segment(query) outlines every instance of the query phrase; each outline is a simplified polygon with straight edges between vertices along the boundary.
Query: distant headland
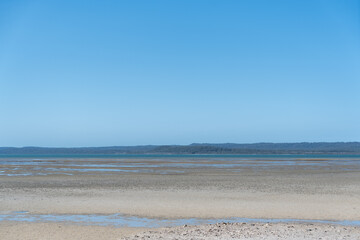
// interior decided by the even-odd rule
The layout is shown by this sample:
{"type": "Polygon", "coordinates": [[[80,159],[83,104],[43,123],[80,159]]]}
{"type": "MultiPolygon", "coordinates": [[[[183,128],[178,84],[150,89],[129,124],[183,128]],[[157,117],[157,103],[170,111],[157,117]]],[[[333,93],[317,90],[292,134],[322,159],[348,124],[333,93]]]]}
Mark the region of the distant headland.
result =
{"type": "Polygon", "coordinates": [[[247,144],[227,143],[195,143],[188,145],[152,145],[130,146],[89,147],[73,147],[69,148],[61,147],[0,147],[0,154],[360,154],[360,142],[303,142],[299,143],[251,143],[247,144]]]}

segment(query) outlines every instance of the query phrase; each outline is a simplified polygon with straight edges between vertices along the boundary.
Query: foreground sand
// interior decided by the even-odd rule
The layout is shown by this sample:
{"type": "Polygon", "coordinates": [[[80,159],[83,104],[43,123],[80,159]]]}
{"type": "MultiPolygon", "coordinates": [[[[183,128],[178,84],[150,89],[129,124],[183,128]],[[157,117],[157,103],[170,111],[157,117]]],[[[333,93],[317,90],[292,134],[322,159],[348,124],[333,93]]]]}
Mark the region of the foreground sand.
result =
{"type": "Polygon", "coordinates": [[[223,223],[218,224],[195,226],[187,226],[161,229],[156,231],[148,231],[144,233],[138,233],[127,237],[121,238],[126,240],[141,239],[176,239],[180,240],[201,239],[216,239],[225,240],[229,239],[238,240],[243,240],[247,239],[260,240],[266,239],[271,240],[291,239],[293,240],[314,239],[339,240],[344,239],[353,240],[360,239],[360,228],[318,224],[288,224],[276,223],[278,224],[256,223],[251,224],[243,223],[233,223],[231,224],[223,223]]]}
{"type": "Polygon", "coordinates": [[[298,240],[302,239],[317,240],[321,239],[332,240],[342,240],[340,239],[355,240],[360,239],[360,228],[356,227],[333,225],[317,224],[285,223],[234,223],[230,224],[224,223],[196,226],[186,226],[169,228],[153,229],[131,228],[119,228],[95,226],[84,226],[54,223],[26,223],[0,222],[0,239],[5,240],[62,240],[66,239],[77,240],[109,240],[122,239],[126,240],[143,239],[179,239],[177,240],[218,239],[224,240],[231,239],[237,240],[249,239],[258,240],[262,239],[277,240],[287,239],[298,240]]]}

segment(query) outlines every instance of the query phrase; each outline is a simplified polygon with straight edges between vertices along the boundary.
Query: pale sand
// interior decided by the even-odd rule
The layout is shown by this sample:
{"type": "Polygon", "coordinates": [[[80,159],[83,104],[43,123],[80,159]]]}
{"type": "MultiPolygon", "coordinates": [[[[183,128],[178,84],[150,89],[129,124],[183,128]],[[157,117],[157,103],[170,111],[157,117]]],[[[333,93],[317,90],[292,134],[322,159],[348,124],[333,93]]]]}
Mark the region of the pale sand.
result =
{"type": "Polygon", "coordinates": [[[254,174],[223,175],[219,173],[196,175],[149,175],[142,174],[110,176],[103,175],[95,176],[57,176],[0,178],[0,212],[19,211],[27,211],[40,214],[106,214],[119,213],[138,216],[174,218],[183,217],[219,218],[226,217],[273,218],[317,219],[338,220],[360,220],[360,173],[290,173],[262,172],[254,174]]]}
{"type": "Polygon", "coordinates": [[[238,192],[227,190],[196,190],[144,190],[140,191],[90,190],[86,191],[77,189],[70,193],[66,191],[49,192],[45,193],[39,190],[24,192],[15,191],[0,200],[0,211],[26,211],[39,214],[108,214],[119,213],[138,216],[172,218],[223,218],[236,217],[259,218],[282,218],[305,219],[346,220],[360,220],[360,197],[347,195],[313,194],[309,195],[301,194],[282,194],[247,192],[238,192]]]}
{"type": "MultiPolygon", "coordinates": [[[[197,172],[186,172],[182,174],[167,175],[139,173],[98,174],[99,175],[79,174],[71,176],[59,175],[20,177],[10,177],[0,176],[0,213],[7,213],[13,211],[27,211],[39,214],[108,214],[119,213],[147,217],[182,218],[196,217],[201,218],[222,218],[233,217],[256,218],[280,218],[334,220],[360,220],[360,171],[344,171],[340,169],[323,170],[319,169],[313,170],[304,169],[300,166],[294,170],[275,168],[267,170],[261,170],[251,169],[237,173],[231,173],[218,170],[204,170],[197,172]]],[[[36,232],[45,225],[41,223],[31,224],[15,223],[10,227],[3,222],[0,226],[0,234],[10,229],[19,230],[27,237],[28,233],[24,229],[36,232]]],[[[88,227],[67,225],[59,234],[69,231],[79,233],[84,229],[93,229],[95,235],[108,227],[88,227]]],[[[57,224],[49,222],[43,230],[45,235],[55,231],[57,224]]],[[[109,238],[105,236],[99,239],[111,239],[111,232],[120,237],[122,229],[109,230],[109,238]]],[[[7,239],[20,239],[8,232],[7,239]]]]}
{"type": "Polygon", "coordinates": [[[3,240],[62,240],[66,239],[71,240],[114,240],[123,237],[131,235],[134,233],[139,233],[144,231],[147,229],[139,228],[119,228],[96,226],[84,226],[74,225],[55,223],[30,223],[8,222],[0,222],[0,239],[3,240]]]}

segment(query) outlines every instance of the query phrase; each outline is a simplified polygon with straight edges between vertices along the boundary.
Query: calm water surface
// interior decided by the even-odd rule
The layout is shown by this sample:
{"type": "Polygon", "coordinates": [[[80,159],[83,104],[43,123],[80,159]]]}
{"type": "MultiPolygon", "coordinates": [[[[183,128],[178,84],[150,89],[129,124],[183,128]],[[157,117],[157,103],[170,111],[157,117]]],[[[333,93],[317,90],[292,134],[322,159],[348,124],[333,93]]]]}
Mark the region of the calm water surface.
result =
{"type": "Polygon", "coordinates": [[[0,155],[0,176],[30,176],[53,175],[94,174],[126,174],[137,173],[160,174],[180,174],[205,171],[223,171],[231,173],[240,173],[246,171],[257,171],[273,169],[284,170],[304,169],[305,170],[325,170],[360,171],[360,155],[291,155],[288,154],[284,155],[0,155]]]}
{"type": "Polygon", "coordinates": [[[343,221],[321,220],[310,220],[288,219],[263,219],[241,218],[205,219],[194,218],[174,219],[161,219],[130,216],[120,214],[102,215],[95,214],[89,215],[60,215],[46,214],[38,215],[20,211],[18,212],[13,212],[5,214],[0,214],[0,221],[36,222],[60,222],[87,225],[112,226],[117,227],[145,227],[149,228],[168,227],[187,225],[214,224],[220,222],[237,223],[235,222],[250,223],[294,223],[298,222],[303,223],[318,223],[333,224],[349,226],[360,226],[360,221],[343,221]]]}

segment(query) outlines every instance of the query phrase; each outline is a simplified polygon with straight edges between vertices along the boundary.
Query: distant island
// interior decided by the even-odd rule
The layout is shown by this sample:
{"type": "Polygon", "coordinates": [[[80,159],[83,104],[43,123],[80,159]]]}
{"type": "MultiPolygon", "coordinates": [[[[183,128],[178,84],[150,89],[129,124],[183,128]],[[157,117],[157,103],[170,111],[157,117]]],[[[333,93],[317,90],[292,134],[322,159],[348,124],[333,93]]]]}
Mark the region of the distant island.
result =
{"type": "Polygon", "coordinates": [[[195,143],[188,145],[153,145],[131,146],[88,147],[65,148],[41,147],[0,147],[0,154],[360,154],[360,142],[302,142],[300,143],[256,143],[248,144],[226,143],[213,144],[207,143],[195,143]]]}

